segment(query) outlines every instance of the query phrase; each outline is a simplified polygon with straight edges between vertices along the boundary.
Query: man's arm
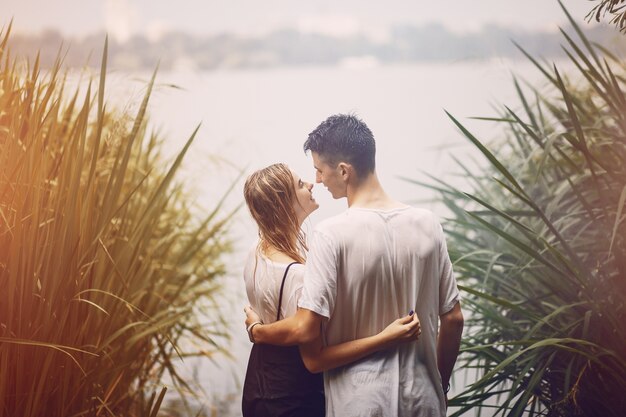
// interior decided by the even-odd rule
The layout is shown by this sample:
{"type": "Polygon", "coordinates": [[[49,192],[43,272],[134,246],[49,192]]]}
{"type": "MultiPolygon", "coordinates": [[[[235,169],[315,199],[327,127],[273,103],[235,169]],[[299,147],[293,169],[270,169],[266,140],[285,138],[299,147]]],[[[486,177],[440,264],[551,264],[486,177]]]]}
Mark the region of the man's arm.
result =
{"type": "MultiPolygon", "coordinates": [[[[320,329],[323,317],[315,312],[305,309],[299,308],[295,315],[289,317],[270,324],[257,324],[252,329],[252,335],[255,343],[289,346],[313,342],[320,334],[320,329]]],[[[260,320],[259,316],[250,307],[246,307],[246,327],[255,322],[260,320]]]]}
{"type": "Polygon", "coordinates": [[[449,312],[440,316],[440,327],[437,345],[437,364],[442,380],[444,390],[448,387],[450,378],[459,352],[462,332],[463,330],[464,320],[459,301],[449,312]]]}

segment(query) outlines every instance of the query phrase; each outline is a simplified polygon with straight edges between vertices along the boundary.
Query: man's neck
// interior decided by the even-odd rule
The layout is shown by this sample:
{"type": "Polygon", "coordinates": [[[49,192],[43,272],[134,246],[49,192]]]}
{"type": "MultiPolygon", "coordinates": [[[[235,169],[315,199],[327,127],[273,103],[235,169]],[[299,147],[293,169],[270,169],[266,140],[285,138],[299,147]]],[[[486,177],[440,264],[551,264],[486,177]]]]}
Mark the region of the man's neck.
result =
{"type": "Polygon", "coordinates": [[[347,196],[348,207],[380,209],[390,209],[404,206],[405,205],[392,199],[387,195],[379,181],[376,174],[372,173],[357,183],[348,185],[347,196]]]}

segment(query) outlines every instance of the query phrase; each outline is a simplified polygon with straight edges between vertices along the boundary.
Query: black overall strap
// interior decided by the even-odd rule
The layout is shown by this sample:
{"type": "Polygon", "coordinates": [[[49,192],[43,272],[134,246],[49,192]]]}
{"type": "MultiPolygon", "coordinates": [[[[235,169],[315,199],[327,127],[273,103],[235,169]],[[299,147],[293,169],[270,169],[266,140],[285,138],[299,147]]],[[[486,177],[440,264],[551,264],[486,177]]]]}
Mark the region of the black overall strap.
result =
{"type": "Polygon", "coordinates": [[[292,262],[287,266],[282,279],[281,288],[280,286],[279,301],[277,311],[276,321],[280,321],[280,314],[282,302],[283,291],[285,282],[287,275],[288,272],[291,266],[295,264],[298,264],[298,262],[292,262]]]}

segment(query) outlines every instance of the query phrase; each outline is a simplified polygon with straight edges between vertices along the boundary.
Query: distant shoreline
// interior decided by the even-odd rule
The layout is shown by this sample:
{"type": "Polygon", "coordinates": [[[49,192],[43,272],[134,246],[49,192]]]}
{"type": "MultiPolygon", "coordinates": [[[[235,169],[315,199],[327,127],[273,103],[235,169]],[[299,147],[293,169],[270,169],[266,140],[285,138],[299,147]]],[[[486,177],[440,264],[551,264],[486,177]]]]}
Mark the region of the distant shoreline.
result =
{"type": "MultiPolygon", "coordinates": [[[[401,26],[394,28],[386,41],[373,40],[361,34],[341,37],[300,32],[295,30],[282,30],[256,37],[247,37],[231,34],[196,36],[180,32],[169,32],[155,41],[141,35],[134,36],[123,43],[109,38],[109,68],[129,71],[154,69],[158,63],[161,70],[172,71],[184,70],[207,71],[231,69],[321,66],[345,66],[364,67],[391,64],[426,63],[523,58],[514,41],[531,54],[549,59],[557,59],[565,56],[561,48],[562,38],[558,31],[528,31],[489,25],[478,31],[463,33],[453,32],[440,25],[431,24],[423,26],[401,26]]],[[[19,34],[19,26],[15,26],[9,45],[12,54],[32,61],[40,52],[40,64],[44,69],[52,66],[59,50],[64,54],[64,66],[71,68],[98,67],[106,34],[102,32],[79,38],[65,38],[59,31],[47,30],[37,34],[19,34]]],[[[611,27],[600,25],[589,26],[583,22],[582,27],[590,39],[604,45],[616,45],[618,55],[626,51],[622,36],[611,27]]],[[[572,28],[564,28],[569,34],[575,35],[572,28]]]]}

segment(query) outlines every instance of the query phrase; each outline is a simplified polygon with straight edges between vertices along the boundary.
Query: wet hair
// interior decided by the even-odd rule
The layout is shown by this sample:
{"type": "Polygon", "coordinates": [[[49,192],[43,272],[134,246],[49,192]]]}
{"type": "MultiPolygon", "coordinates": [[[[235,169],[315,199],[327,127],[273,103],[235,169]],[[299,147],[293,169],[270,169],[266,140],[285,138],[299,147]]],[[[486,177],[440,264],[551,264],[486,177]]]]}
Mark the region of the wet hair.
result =
{"type": "Polygon", "coordinates": [[[372,132],[363,121],[354,115],[348,114],[337,114],[329,117],[310,133],[303,146],[305,153],[310,150],[320,155],[326,163],[334,166],[343,161],[353,165],[358,177],[362,177],[374,171],[375,167],[375,155],[376,151],[375,142],[372,132]]]}
{"type": "Polygon", "coordinates": [[[246,179],[244,187],[244,197],[249,210],[259,229],[259,249],[264,250],[270,245],[297,261],[301,263],[306,262],[301,249],[307,250],[304,234],[301,229],[293,204],[297,200],[293,180],[293,175],[290,169],[284,164],[278,163],[256,171],[246,179]]]}

